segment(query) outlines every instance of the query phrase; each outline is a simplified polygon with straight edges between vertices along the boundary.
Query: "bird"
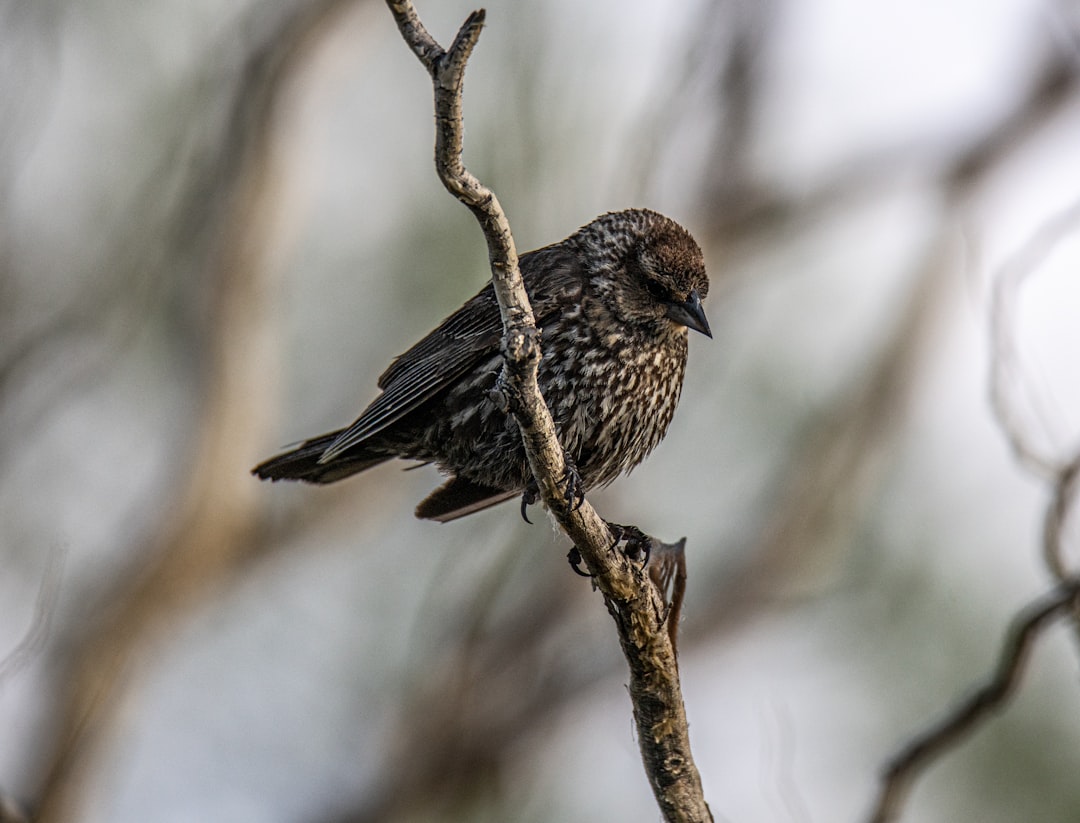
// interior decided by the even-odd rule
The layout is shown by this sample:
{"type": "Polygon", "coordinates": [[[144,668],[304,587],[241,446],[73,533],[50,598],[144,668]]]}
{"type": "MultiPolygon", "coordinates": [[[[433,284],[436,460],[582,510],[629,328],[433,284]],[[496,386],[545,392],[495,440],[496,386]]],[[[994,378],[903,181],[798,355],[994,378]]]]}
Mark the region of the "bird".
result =
{"type": "MultiPolygon", "coordinates": [[[[642,462],[665,436],[680,397],[686,368],[689,330],[713,337],[702,303],[710,289],[701,249],[689,232],[675,221],[649,209],[635,208],[603,214],[563,240],[520,256],[519,266],[540,333],[541,351],[537,379],[567,461],[567,498],[583,499],[584,491],[607,485],[642,462]]],[[[397,457],[435,465],[448,479],[417,505],[416,517],[446,523],[521,495],[522,513],[538,496],[518,427],[496,389],[502,366],[502,320],[491,282],[421,340],[391,362],[376,383],[381,391],[351,426],[306,440],[291,450],[260,463],[251,472],[261,479],[332,483],[397,457]]]]}

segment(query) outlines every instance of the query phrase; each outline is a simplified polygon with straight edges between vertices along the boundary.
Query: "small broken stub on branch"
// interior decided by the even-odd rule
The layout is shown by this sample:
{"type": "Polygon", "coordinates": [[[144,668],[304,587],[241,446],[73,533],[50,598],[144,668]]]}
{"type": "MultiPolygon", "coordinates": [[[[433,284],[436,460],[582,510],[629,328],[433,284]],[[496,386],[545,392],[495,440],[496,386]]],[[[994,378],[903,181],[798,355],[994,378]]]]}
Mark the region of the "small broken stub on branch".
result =
{"type": "MultiPolygon", "coordinates": [[[[485,236],[492,273],[491,289],[500,310],[504,367],[491,398],[501,410],[505,406],[517,422],[530,473],[522,497],[523,510],[538,494],[582,557],[615,620],[630,673],[630,691],[642,760],[663,818],[669,821],[712,821],[699,774],[693,762],[673,640],[685,584],[684,542],[666,545],[634,529],[641,537],[626,550],[631,560],[625,563],[610,555],[630,529],[614,534],[585,498],[585,487],[610,482],[593,449],[584,450],[594,463],[586,464],[581,454],[565,455],[539,381],[540,337],[508,221],[494,193],[468,172],[462,161],[463,119],[461,96],[465,65],[485,20],[482,12],[474,12],[464,23],[449,50],[445,50],[427,33],[410,0],[387,0],[402,36],[432,77],[435,99],[435,167],[446,188],[474,213],[485,236]],[[641,565],[652,556],[654,569],[646,576],[641,565]]],[[[700,248],[686,230],[668,218],[645,208],[603,214],[571,238],[525,258],[534,278],[563,271],[562,262],[571,257],[570,271],[582,270],[581,243],[594,250],[622,237],[622,266],[593,275],[610,279],[622,291],[638,289],[643,320],[673,323],[712,337],[700,300],[707,296],[708,281],[700,248]],[[650,278],[651,290],[629,275],[641,269],[650,278]],[[642,258],[643,244],[652,252],[642,258]]],[[[633,344],[657,355],[635,358],[634,363],[666,363],[666,369],[648,368],[638,377],[681,385],[687,351],[676,333],[635,336],[633,344]]],[[[606,370],[591,369],[589,386],[602,378],[624,380],[626,364],[615,358],[606,370]]],[[[616,475],[645,458],[642,452],[612,455],[616,475]]],[[[551,333],[552,343],[587,338],[586,330],[567,329],[551,333]]],[[[565,420],[567,406],[589,400],[577,391],[557,412],[565,420]]],[[[652,414],[652,424],[665,430],[670,414],[652,414]]],[[[592,420],[602,417],[603,403],[588,415],[592,420]]],[[[678,398],[674,387],[657,395],[678,398]]],[[[574,313],[554,312],[564,322],[574,313]]]]}
{"type": "Polygon", "coordinates": [[[540,351],[541,331],[533,326],[524,328],[512,328],[506,332],[503,341],[503,350],[504,356],[518,366],[526,366],[533,362],[538,362],[540,357],[540,351]]]}

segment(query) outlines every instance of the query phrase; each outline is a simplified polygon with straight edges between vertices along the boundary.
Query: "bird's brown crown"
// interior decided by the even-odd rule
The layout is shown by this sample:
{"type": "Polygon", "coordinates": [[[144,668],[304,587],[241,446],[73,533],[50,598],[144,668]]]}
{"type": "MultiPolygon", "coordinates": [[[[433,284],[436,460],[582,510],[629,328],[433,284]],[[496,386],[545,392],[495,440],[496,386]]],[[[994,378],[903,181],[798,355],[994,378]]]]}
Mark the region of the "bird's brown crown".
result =
{"type": "Polygon", "coordinates": [[[681,226],[663,217],[663,222],[652,225],[643,235],[636,250],[637,261],[644,276],[658,287],[667,291],[667,297],[685,301],[691,291],[696,289],[700,298],[707,297],[709,284],[701,251],[693,237],[681,226]]]}
{"type": "Polygon", "coordinates": [[[648,209],[632,209],[603,215],[582,228],[576,236],[583,257],[587,260],[594,284],[607,298],[623,320],[630,323],[654,323],[669,315],[668,308],[672,303],[684,303],[694,291],[699,299],[707,296],[709,284],[700,247],[688,231],[671,219],[648,209]]]}

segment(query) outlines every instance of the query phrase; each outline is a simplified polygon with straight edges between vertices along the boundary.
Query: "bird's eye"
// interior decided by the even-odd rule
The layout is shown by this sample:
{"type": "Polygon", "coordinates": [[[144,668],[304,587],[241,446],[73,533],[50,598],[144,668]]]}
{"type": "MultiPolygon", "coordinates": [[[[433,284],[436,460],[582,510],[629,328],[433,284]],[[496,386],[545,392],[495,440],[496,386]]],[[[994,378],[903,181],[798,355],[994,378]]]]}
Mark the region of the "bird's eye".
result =
{"type": "Polygon", "coordinates": [[[646,289],[653,298],[659,301],[669,301],[671,296],[670,290],[657,281],[651,278],[646,280],[646,289]]]}

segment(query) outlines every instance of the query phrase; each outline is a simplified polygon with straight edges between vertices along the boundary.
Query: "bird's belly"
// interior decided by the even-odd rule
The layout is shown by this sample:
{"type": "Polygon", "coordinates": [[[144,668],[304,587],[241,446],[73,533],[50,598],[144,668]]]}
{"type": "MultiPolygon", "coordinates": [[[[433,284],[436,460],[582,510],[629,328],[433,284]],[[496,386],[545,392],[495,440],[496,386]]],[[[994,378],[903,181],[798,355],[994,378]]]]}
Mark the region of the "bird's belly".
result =
{"type": "Polygon", "coordinates": [[[553,363],[540,374],[541,386],[552,412],[562,445],[578,462],[578,468],[587,487],[603,486],[638,465],[662,439],[671,421],[679,399],[685,366],[685,336],[681,345],[641,345],[594,346],[587,349],[588,354],[570,368],[553,363]]]}

